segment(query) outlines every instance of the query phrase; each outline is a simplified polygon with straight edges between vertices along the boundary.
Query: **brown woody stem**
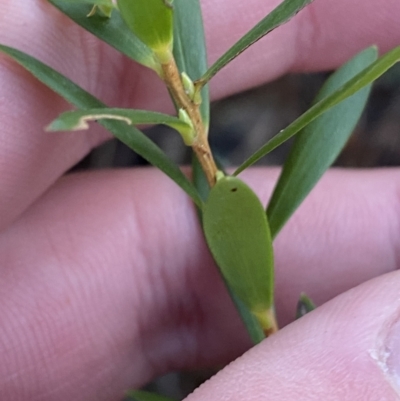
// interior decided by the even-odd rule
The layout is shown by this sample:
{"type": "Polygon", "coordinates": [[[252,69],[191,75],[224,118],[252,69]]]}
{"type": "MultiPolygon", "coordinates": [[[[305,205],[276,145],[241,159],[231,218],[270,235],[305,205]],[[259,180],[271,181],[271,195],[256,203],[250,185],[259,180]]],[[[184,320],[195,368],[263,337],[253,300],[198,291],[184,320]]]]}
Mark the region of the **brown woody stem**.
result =
{"type": "Polygon", "coordinates": [[[217,169],[208,141],[207,132],[202,120],[200,112],[199,105],[195,104],[186,93],[182,83],[180,74],[174,59],[172,56],[169,61],[165,63],[162,63],[162,77],[178,107],[186,111],[193,124],[195,132],[195,139],[191,145],[193,150],[196,154],[206,176],[208,182],[211,187],[215,185],[216,179],[217,169]]]}

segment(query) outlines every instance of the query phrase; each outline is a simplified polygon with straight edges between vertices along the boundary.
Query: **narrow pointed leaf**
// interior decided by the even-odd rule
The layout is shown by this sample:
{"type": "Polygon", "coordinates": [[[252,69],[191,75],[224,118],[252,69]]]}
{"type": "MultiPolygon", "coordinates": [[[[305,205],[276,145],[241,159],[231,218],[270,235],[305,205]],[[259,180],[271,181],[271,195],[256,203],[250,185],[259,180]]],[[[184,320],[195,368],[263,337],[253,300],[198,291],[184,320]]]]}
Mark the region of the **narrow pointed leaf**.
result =
{"type": "Polygon", "coordinates": [[[233,174],[236,175],[255,163],[270,152],[295,135],[310,123],[323,114],[331,108],[363,88],[373,82],[383,74],[396,63],[400,61],[400,47],[397,47],[381,57],[354,77],[330,95],[319,101],[301,116],[264,145],[244,162],[233,174]]]}
{"type": "MultiPolygon", "coordinates": [[[[199,0],[174,0],[174,46],[173,51],[176,62],[180,71],[185,73],[193,80],[204,74],[207,69],[207,58],[201,9],[199,0]]],[[[200,108],[201,113],[204,124],[208,127],[209,121],[209,110],[210,106],[208,86],[204,86],[201,92],[201,96],[202,102],[200,108]]]]}
{"type": "Polygon", "coordinates": [[[203,226],[206,239],[210,249],[225,279],[232,290],[252,313],[262,313],[273,306],[273,283],[274,279],[273,266],[273,252],[271,238],[264,208],[254,192],[242,181],[234,177],[222,177],[211,190],[203,211],[203,226]]]}
{"type": "Polygon", "coordinates": [[[122,19],[119,12],[113,12],[110,18],[105,18],[99,15],[94,15],[88,19],[87,15],[91,10],[90,5],[84,4],[76,4],[75,0],[72,4],[69,0],[47,0],[67,16],[79,25],[130,58],[143,65],[156,70],[158,69],[158,64],[155,60],[152,51],[130,31],[122,19]]]}
{"type": "Polygon", "coordinates": [[[175,117],[168,115],[156,112],[141,110],[114,108],[95,108],[95,109],[68,111],[63,113],[47,127],[47,130],[52,131],[70,131],[84,130],[89,128],[88,122],[106,119],[113,120],[119,120],[124,122],[129,125],[154,124],[163,124],[171,127],[179,131],[189,131],[193,128],[188,124],[175,117]]]}
{"type": "Polygon", "coordinates": [[[296,311],[296,319],[298,319],[302,317],[308,313],[314,310],[316,307],[314,303],[306,294],[302,293],[300,296],[297,306],[296,311]]]}
{"type": "Polygon", "coordinates": [[[246,34],[237,42],[211,66],[207,71],[198,81],[199,83],[203,84],[207,82],[220,70],[250,46],[276,28],[285,23],[294,16],[306,6],[314,0],[285,0],[277,7],[246,34]]]}
{"type": "Polygon", "coordinates": [[[127,396],[130,400],[137,401],[176,401],[172,399],[171,398],[159,395],[155,393],[145,391],[133,390],[132,391],[128,391],[127,396]]]}
{"type": "MultiPolygon", "coordinates": [[[[194,201],[200,207],[202,207],[202,202],[197,191],[189,180],[181,171],[178,166],[167,157],[158,146],[137,129],[119,121],[113,121],[105,120],[101,124],[115,135],[119,139],[152,164],[160,169],[178,184],[194,201]]],[[[57,93],[70,103],[81,109],[100,108],[106,107],[103,103],[58,72],[29,55],[4,45],[0,45],[0,51],[8,55],[27,70],[44,84],[57,93]]]]}
{"type": "Polygon", "coordinates": [[[207,200],[209,193],[210,189],[210,185],[208,183],[207,178],[195,153],[193,153],[192,158],[192,179],[195,186],[200,196],[204,202],[207,200]]]}
{"type": "MultiPolygon", "coordinates": [[[[372,86],[368,85],[361,90],[335,106],[313,121],[298,134],[284,165],[283,169],[268,206],[267,212],[270,224],[272,238],[274,238],[286,222],[309,193],[324,173],[333,163],[345,145],[354,129],[364,109],[372,86]]],[[[377,58],[377,52],[375,48],[369,48],[360,53],[334,73],[327,81],[316,98],[315,102],[322,100],[334,92],[345,83],[374,62],[377,58]]]]}

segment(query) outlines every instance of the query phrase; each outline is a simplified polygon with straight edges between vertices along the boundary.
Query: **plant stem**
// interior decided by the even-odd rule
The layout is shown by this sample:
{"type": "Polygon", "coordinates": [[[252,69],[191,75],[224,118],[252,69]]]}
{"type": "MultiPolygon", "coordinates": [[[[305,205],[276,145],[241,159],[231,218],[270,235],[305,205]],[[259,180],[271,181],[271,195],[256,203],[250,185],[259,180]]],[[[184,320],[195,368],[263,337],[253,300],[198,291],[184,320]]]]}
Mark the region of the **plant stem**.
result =
{"type": "Polygon", "coordinates": [[[210,187],[214,186],[216,182],[216,175],[218,170],[211,151],[208,141],[207,132],[202,120],[200,112],[199,105],[195,104],[186,93],[182,83],[180,73],[173,57],[171,57],[169,61],[161,64],[163,76],[162,77],[168,88],[174,100],[178,107],[186,111],[193,124],[195,132],[195,139],[191,145],[193,150],[196,154],[209,183],[210,187]]]}

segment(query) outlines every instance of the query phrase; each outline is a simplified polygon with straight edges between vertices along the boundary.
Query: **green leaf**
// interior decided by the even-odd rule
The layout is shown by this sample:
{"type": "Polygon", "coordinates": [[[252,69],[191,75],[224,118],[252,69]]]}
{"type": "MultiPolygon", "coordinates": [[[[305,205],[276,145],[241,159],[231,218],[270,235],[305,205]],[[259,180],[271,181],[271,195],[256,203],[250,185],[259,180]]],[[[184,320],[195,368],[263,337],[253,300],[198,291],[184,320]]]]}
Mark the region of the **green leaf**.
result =
{"type": "Polygon", "coordinates": [[[213,64],[201,78],[197,82],[202,85],[206,83],[220,70],[250,46],[276,28],[285,23],[306,6],[314,0],[285,0],[247,33],[213,64]]]}
{"type": "Polygon", "coordinates": [[[100,15],[96,14],[89,18],[87,16],[91,10],[91,6],[84,4],[74,4],[75,0],[72,4],[69,0],[47,0],[76,23],[103,41],[107,43],[128,57],[145,66],[155,70],[159,71],[159,64],[154,58],[152,51],[130,31],[122,19],[120,13],[116,12],[112,13],[111,18],[105,18],[100,15]]]}
{"type": "Polygon", "coordinates": [[[206,239],[213,256],[229,286],[251,312],[257,316],[272,308],[273,304],[273,286],[274,282],[273,265],[273,252],[271,238],[264,208],[255,193],[242,181],[235,177],[223,177],[218,180],[216,184],[211,190],[203,210],[203,226],[206,239]]]}
{"type": "Polygon", "coordinates": [[[112,0],[65,0],[63,1],[72,4],[86,4],[99,6],[100,5],[110,6],[114,4],[113,3],[112,0]]]}
{"type": "Polygon", "coordinates": [[[192,179],[195,186],[201,198],[204,202],[207,200],[209,193],[210,189],[210,185],[208,183],[207,178],[195,153],[193,153],[192,156],[192,179]]]}
{"type": "MultiPolygon", "coordinates": [[[[273,239],[286,222],[309,193],[324,173],[335,160],[345,145],[353,131],[364,109],[372,86],[368,85],[331,109],[313,121],[298,134],[285,163],[279,179],[269,203],[267,212],[273,239]]],[[[360,53],[334,73],[326,82],[315,100],[316,104],[333,93],[345,83],[374,62],[377,58],[377,50],[373,47],[367,49],[360,53]]]]}
{"type": "Polygon", "coordinates": [[[298,319],[317,308],[313,302],[306,294],[302,293],[300,296],[297,306],[296,311],[296,319],[298,319]]]}
{"type": "Polygon", "coordinates": [[[113,9],[117,8],[114,4],[112,0],[69,0],[67,1],[71,4],[77,4],[81,5],[84,4],[88,4],[92,6],[92,10],[90,12],[87,16],[92,16],[94,15],[97,8],[98,8],[102,11],[104,15],[108,17],[108,18],[111,17],[112,11],[113,9]]]}
{"type": "MultiPolygon", "coordinates": [[[[206,176],[197,157],[194,152],[192,155],[192,178],[193,182],[199,193],[204,202],[207,200],[210,190],[211,189],[206,176]]],[[[218,169],[220,171],[225,175],[227,175],[224,168],[223,164],[219,158],[218,155],[214,155],[214,159],[218,169]]]]}
{"type": "MultiPolygon", "coordinates": [[[[181,171],[178,166],[169,159],[156,144],[146,137],[143,133],[132,126],[128,126],[120,121],[112,121],[106,120],[100,123],[115,135],[119,139],[152,164],[160,169],[178,184],[193,200],[200,208],[203,204],[198,193],[193,185],[181,171]]],[[[100,108],[106,107],[102,102],[53,69],[34,58],[22,52],[4,45],[0,45],[0,51],[6,54],[12,58],[48,87],[57,93],[70,103],[81,109],[100,108]]]]}
{"type": "Polygon", "coordinates": [[[370,84],[383,74],[397,62],[400,61],[400,47],[397,47],[384,55],[350,80],[333,93],[318,102],[292,123],[264,145],[250,157],[235,171],[234,175],[238,174],[256,162],[267,154],[292,137],[313,121],[331,108],[355,93],[366,86],[370,84]]]}
{"type": "MultiPolygon", "coordinates": [[[[257,344],[265,339],[265,335],[261,327],[256,318],[234,292],[223,276],[222,276],[231,298],[248,332],[253,344],[257,344]]],[[[204,202],[207,200],[210,190],[209,184],[196,155],[193,152],[192,163],[192,176],[193,182],[201,197],[204,202]]],[[[216,160],[218,168],[222,171],[221,164],[216,160]]],[[[202,211],[198,209],[200,219],[202,220],[202,211]]]]}
{"type": "Polygon", "coordinates": [[[68,111],[63,113],[46,128],[49,131],[70,131],[85,130],[89,128],[88,122],[100,120],[117,120],[122,121],[129,125],[154,124],[164,124],[176,130],[185,138],[189,140],[194,137],[192,125],[189,124],[176,117],[156,112],[141,110],[114,108],[96,108],[86,110],[68,111]]]}
{"type": "Polygon", "coordinates": [[[246,329],[253,344],[256,345],[263,341],[266,337],[255,315],[250,312],[250,311],[237,295],[233,291],[227,283],[226,283],[228,290],[230,296],[237,310],[246,329]]]}
{"type": "Polygon", "coordinates": [[[135,401],[174,401],[173,399],[153,393],[145,391],[133,390],[132,391],[128,391],[126,395],[131,399],[135,401]]]}
{"type": "MultiPolygon", "coordinates": [[[[207,59],[201,10],[199,0],[174,0],[174,43],[173,52],[179,71],[184,72],[193,80],[206,72],[207,68],[207,59]]],[[[200,106],[201,115],[205,126],[208,127],[209,123],[209,113],[210,105],[208,85],[202,88],[201,95],[202,102],[200,106]]]]}
{"type": "Polygon", "coordinates": [[[118,6],[122,17],[129,28],[139,39],[155,52],[162,62],[168,62],[172,50],[173,34],[173,11],[172,0],[118,0],[118,6]]]}

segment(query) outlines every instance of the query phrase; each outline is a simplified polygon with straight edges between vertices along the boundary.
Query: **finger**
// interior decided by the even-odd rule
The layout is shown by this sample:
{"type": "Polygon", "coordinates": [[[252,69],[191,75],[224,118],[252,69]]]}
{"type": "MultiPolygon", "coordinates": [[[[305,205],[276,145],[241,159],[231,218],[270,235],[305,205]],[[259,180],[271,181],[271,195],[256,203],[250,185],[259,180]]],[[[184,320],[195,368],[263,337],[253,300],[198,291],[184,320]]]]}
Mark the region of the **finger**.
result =
{"type": "MultiPolygon", "coordinates": [[[[6,226],[65,172],[106,137],[96,124],[91,134],[82,133],[54,134],[44,133],[44,127],[61,112],[72,107],[22,69],[2,54],[0,54],[0,85],[2,89],[2,98],[10,100],[0,102],[0,118],[2,129],[0,139],[0,185],[2,196],[0,200],[0,230],[6,226]]],[[[99,42],[88,34],[84,34],[46,2],[34,1],[3,1],[3,12],[0,17],[0,42],[28,52],[71,78],[82,87],[100,97],[105,98],[101,85],[95,83],[107,79],[110,85],[114,87],[114,93],[118,93],[116,77],[107,65],[103,66],[96,54],[100,53],[99,42]],[[107,78],[102,73],[109,74],[107,78]]],[[[108,49],[108,60],[115,60],[121,58],[108,49]]]]}
{"type": "MultiPolygon", "coordinates": [[[[289,71],[325,69],[334,67],[347,59],[358,50],[374,42],[384,51],[400,42],[400,28],[396,18],[400,11],[398,0],[382,0],[378,7],[374,1],[356,0],[317,0],[287,25],[273,32],[226,68],[212,83],[212,92],[214,98],[253,86],[289,71]]],[[[0,56],[0,82],[3,98],[13,100],[0,103],[0,112],[2,128],[0,147],[0,187],[5,195],[0,198],[0,228],[5,226],[24,210],[60,176],[104,138],[97,126],[90,134],[48,135],[43,133],[43,128],[61,111],[69,107],[20,68],[0,56]]],[[[111,105],[171,111],[171,104],[167,99],[167,92],[151,72],[128,61],[112,49],[74,25],[48,4],[40,1],[8,0],[3,2],[3,12],[0,18],[0,42],[16,47],[36,56],[111,105]]],[[[207,28],[207,40],[211,61],[215,61],[229,46],[276,5],[277,1],[244,1],[204,2],[203,6],[207,28]]]]}
{"type": "Polygon", "coordinates": [[[240,400],[250,401],[264,399],[272,401],[291,401],[295,400],[308,401],[320,400],[335,401],[370,401],[381,400],[394,401],[400,399],[400,324],[399,319],[400,301],[399,297],[400,273],[396,272],[370,281],[343,294],[305,317],[288,326],[262,343],[228,366],[185,400],[187,401],[240,400]]]}
{"type": "MultiPolygon", "coordinates": [[[[193,205],[170,180],[155,170],[141,170],[72,175],[65,178],[0,237],[1,272],[0,305],[0,352],[5,362],[0,365],[0,399],[22,400],[35,395],[41,400],[100,400],[115,397],[128,388],[142,385],[154,375],[168,371],[224,363],[243,352],[250,343],[206,249],[193,205]]],[[[398,265],[399,170],[371,171],[367,173],[339,171],[328,173],[278,237],[276,285],[278,315],[282,323],[291,321],[299,293],[306,290],[319,304],[370,278],[395,269],[398,265]]],[[[257,169],[245,172],[243,176],[265,202],[271,192],[278,170],[257,169]]]]}
{"type": "MultiPolygon", "coordinates": [[[[211,86],[212,93],[219,97],[269,81],[288,72],[329,70],[338,67],[362,49],[372,45],[377,45],[382,53],[400,44],[400,29],[397,18],[400,13],[400,3],[396,0],[386,0],[379,3],[369,0],[316,0],[288,23],[269,34],[232,62],[217,75],[211,86]]],[[[251,0],[244,2],[236,1],[233,6],[232,1],[216,2],[206,0],[204,9],[206,29],[208,34],[209,58],[212,63],[249,29],[282,1],[277,0],[265,2],[251,0]]]]}
{"type": "MultiPolygon", "coordinates": [[[[197,339],[190,328],[202,326],[212,319],[215,324],[204,340],[211,336],[213,330],[236,332],[240,324],[232,308],[226,308],[229,301],[204,245],[192,205],[173,183],[160,174],[144,170],[134,173],[126,172],[68,176],[3,235],[0,246],[2,258],[0,316],[0,344],[3,362],[0,366],[0,399],[22,400],[34,396],[41,400],[98,400],[121,399],[125,390],[144,384],[156,372],[160,373],[177,362],[176,355],[186,364],[200,362],[201,355],[192,354],[197,339]],[[209,290],[216,295],[210,300],[205,299],[201,306],[198,302],[209,290]],[[176,237],[176,244],[164,242],[165,234],[176,237]],[[204,270],[199,270],[199,263],[204,264],[204,270]],[[173,210],[180,210],[177,216],[173,210]]],[[[226,349],[218,349],[210,342],[215,359],[227,359],[226,349]]],[[[239,335],[245,343],[245,333],[239,335]]]]}

